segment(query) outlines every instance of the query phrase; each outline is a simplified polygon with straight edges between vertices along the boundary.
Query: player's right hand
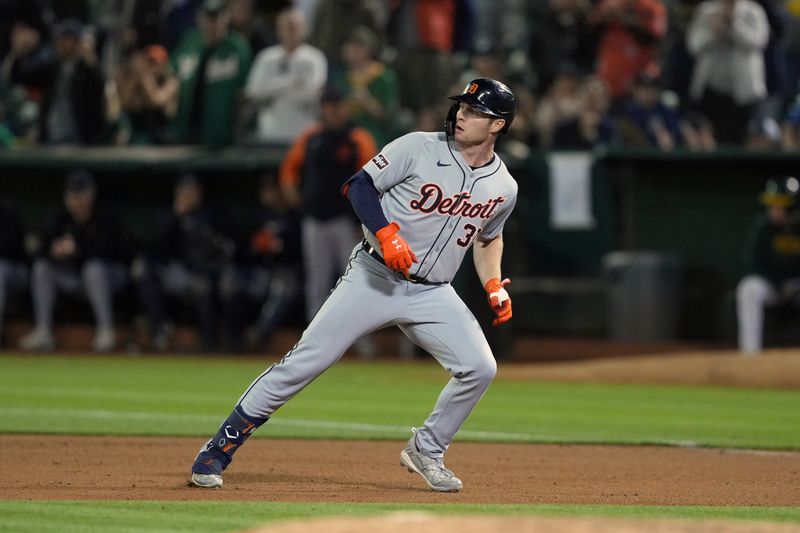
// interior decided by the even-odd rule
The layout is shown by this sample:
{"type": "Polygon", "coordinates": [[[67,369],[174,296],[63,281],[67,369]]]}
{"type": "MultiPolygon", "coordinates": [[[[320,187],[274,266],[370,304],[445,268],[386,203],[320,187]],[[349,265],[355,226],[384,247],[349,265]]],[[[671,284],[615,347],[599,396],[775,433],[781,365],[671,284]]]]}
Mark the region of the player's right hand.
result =
{"type": "Polygon", "coordinates": [[[404,276],[408,277],[410,268],[412,264],[417,262],[417,257],[410,248],[406,240],[401,237],[398,233],[400,227],[395,221],[377,231],[376,236],[380,243],[383,258],[385,263],[390,269],[403,273],[404,276]]]}

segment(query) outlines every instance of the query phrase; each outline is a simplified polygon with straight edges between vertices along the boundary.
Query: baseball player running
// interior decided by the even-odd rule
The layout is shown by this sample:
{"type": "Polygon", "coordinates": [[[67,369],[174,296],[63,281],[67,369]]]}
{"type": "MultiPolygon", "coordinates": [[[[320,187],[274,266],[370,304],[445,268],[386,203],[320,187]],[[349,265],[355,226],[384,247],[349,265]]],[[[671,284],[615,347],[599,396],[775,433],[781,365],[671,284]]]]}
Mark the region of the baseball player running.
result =
{"type": "Polygon", "coordinates": [[[505,287],[510,281],[501,277],[502,229],[516,202],[517,185],[494,150],[496,137],[507,132],[516,112],[515,96],[503,83],[481,77],[469,83],[450,109],[445,122],[445,133],[410,133],[391,142],[342,187],[364,227],[364,240],[354,248],[347,269],[296,345],[277,363],[272,365],[249,386],[214,436],[202,447],[192,467],[191,484],[206,488],[222,487],[222,474],[243,442],[276,411],[334,363],[356,339],[365,334],[395,324],[413,341],[428,352],[452,375],[423,426],[414,432],[400,455],[400,465],[421,476],[433,491],[454,492],[462,489],[462,481],[444,465],[443,457],[453,438],[488,387],[496,372],[496,361],[477,321],[450,284],[468,248],[473,245],[474,266],[496,315],[493,323],[496,327],[512,318],[511,301],[505,287]]]}

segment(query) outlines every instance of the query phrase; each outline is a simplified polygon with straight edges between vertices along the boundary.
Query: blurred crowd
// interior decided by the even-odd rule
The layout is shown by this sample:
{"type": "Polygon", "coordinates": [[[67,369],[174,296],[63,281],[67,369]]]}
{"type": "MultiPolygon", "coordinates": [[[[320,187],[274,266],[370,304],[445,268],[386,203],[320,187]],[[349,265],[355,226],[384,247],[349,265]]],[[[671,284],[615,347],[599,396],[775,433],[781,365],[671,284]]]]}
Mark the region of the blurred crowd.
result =
{"type": "Polygon", "coordinates": [[[457,94],[465,80],[484,75],[506,82],[515,92],[521,105],[504,150],[590,149],[599,146],[677,148],[704,151],[727,145],[760,149],[795,149],[800,141],[800,0],[170,0],[8,0],[0,4],[0,145],[181,144],[274,144],[288,146],[318,117],[320,90],[330,84],[346,92],[354,123],[370,132],[378,146],[409,130],[439,130],[449,94],[457,94]]]}

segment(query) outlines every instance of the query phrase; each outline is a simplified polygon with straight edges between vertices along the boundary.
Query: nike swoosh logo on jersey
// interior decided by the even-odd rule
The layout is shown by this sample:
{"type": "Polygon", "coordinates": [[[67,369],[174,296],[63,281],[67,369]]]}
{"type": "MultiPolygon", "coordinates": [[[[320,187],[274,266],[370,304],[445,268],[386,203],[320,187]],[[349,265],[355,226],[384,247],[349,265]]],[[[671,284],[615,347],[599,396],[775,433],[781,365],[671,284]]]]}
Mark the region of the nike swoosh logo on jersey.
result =
{"type": "Polygon", "coordinates": [[[437,161],[437,166],[440,167],[450,166],[453,164],[449,164],[443,163],[441,161],[437,161]]]}

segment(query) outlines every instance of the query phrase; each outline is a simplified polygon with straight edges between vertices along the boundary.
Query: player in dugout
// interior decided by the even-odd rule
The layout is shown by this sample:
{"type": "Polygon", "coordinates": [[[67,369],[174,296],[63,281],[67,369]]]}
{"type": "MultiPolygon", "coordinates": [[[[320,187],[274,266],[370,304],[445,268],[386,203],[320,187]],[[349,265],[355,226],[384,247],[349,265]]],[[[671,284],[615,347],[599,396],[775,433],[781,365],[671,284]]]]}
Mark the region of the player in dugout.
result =
{"type": "Polygon", "coordinates": [[[762,350],[765,307],[800,304],[800,223],[797,210],[797,200],[800,189],[800,181],[794,176],[769,179],[759,198],[766,211],[754,220],[746,252],[746,274],[737,286],[736,294],[738,325],[739,348],[743,355],[756,355],[762,350]]]}

